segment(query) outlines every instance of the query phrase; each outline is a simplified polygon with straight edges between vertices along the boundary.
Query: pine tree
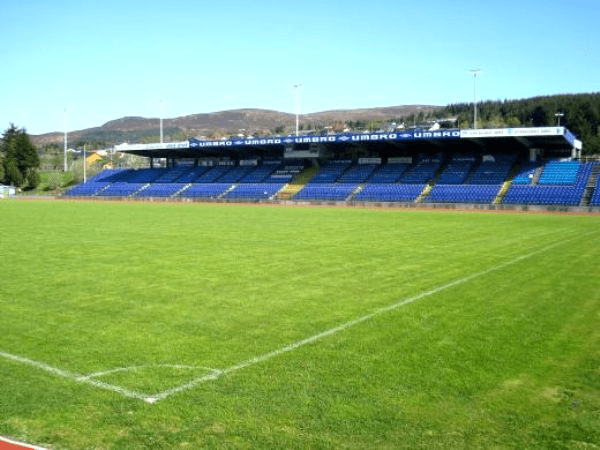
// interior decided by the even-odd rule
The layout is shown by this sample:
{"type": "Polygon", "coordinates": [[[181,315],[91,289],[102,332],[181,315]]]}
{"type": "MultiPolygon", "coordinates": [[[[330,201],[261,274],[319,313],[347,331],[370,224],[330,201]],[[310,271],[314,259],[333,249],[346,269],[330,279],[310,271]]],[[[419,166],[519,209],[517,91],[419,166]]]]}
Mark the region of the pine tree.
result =
{"type": "Polygon", "coordinates": [[[0,166],[2,166],[0,173],[3,183],[19,187],[29,189],[36,188],[40,181],[40,177],[37,171],[40,165],[40,161],[36,148],[31,141],[24,128],[19,129],[12,123],[9,128],[4,132],[0,145],[0,166]]]}

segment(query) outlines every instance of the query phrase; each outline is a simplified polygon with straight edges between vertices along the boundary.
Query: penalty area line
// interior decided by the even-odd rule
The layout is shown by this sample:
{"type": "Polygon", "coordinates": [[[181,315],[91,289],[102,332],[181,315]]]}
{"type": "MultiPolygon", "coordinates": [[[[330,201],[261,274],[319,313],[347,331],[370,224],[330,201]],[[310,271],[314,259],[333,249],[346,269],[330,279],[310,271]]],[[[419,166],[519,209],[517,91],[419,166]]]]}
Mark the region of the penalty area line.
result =
{"type": "Polygon", "coordinates": [[[152,398],[152,403],[162,400],[174,394],[189,390],[204,382],[216,379],[228,374],[251,366],[292,351],[355,326],[387,312],[392,311],[448,289],[468,282],[479,277],[498,271],[532,257],[595,232],[590,232],[579,236],[562,240],[517,257],[489,268],[439,286],[416,295],[399,301],[391,305],[374,310],[373,312],[335,327],[267,353],[244,361],[206,376],[198,378],[178,387],[159,393],[152,398]]]}

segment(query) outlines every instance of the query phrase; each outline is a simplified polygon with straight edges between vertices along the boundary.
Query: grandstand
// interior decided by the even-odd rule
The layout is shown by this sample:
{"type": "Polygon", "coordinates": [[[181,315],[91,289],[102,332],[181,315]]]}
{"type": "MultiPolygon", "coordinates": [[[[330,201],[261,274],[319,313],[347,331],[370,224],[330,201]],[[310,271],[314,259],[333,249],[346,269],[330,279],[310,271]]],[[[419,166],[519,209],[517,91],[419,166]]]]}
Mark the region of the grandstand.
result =
{"type": "Polygon", "coordinates": [[[442,204],[489,205],[511,208],[528,206],[595,207],[600,206],[598,178],[600,163],[583,163],[578,160],[582,144],[564,127],[488,130],[410,130],[400,133],[348,134],[258,139],[235,139],[227,141],[201,141],[194,139],[181,143],[158,145],[121,145],[114,149],[147,157],[151,168],[140,170],[108,170],[67,192],[65,197],[128,198],[164,198],[186,200],[241,201],[275,201],[356,203],[383,202],[433,205],[442,204]],[[155,161],[159,158],[166,158],[166,167],[156,168],[155,161]],[[289,183],[295,183],[293,193],[285,191],[289,183]]]}
{"type": "Polygon", "coordinates": [[[579,205],[593,168],[594,163],[585,163],[581,164],[577,161],[552,161],[544,166],[540,166],[541,172],[539,181],[535,184],[535,177],[529,178],[530,182],[513,184],[504,198],[504,203],[523,204],[554,205],[579,205]]]}

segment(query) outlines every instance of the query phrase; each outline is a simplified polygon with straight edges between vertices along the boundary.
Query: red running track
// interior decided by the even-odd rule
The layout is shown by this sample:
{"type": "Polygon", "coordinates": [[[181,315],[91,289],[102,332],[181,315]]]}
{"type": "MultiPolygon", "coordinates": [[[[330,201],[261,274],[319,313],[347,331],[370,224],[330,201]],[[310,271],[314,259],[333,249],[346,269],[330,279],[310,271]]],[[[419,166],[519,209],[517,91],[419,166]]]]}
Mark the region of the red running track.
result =
{"type": "Polygon", "coordinates": [[[0,437],[0,450],[48,450],[41,447],[15,441],[2,437],[0,437]]]}

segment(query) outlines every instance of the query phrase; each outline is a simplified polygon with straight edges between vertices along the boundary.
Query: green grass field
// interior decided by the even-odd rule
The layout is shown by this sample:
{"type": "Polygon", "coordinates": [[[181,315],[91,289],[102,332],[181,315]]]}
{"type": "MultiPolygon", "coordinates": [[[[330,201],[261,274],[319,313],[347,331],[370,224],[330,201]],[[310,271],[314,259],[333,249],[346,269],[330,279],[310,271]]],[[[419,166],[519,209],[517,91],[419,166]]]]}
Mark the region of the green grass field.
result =
{"type": "Polygon", "coordinates": [[[58,449],[339,448],[493,448],[497,449],[536,448],[592,449],[600,446],[600,216],[273,207],[192,204],[32,201],[0,201],[0,435],[58,449]]]}

